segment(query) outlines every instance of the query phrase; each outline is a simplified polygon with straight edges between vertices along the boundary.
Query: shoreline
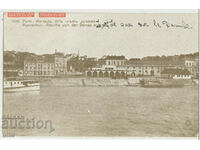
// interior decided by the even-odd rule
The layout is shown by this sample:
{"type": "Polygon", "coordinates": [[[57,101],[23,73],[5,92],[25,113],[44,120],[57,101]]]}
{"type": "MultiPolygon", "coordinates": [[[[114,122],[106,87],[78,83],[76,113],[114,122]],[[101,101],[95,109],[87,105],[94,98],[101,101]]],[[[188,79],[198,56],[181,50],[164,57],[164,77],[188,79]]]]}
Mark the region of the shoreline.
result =
{"type": "MultiPolygon", "coordinates": [[[[120,79],[102,78],[92,78],[84,77],[81,77],[77,78],[51,78],[41,79],[40,77],[39,81],[41,84],[41,86],[57,86],[76,87],[100,87],[127,86],[141,86],[141,85],[140,81],[143,80],[150,81],[154,78],[144,78],[140,77],[136,78],[120,79]]],[[[160,82],[164,85],[169,85],[174,86],[178,85],[189,86],[193,86],[198,85],[198,79],[192,80],[194,79],[167,79],[159,78],[155,79],[160,82]]]]}

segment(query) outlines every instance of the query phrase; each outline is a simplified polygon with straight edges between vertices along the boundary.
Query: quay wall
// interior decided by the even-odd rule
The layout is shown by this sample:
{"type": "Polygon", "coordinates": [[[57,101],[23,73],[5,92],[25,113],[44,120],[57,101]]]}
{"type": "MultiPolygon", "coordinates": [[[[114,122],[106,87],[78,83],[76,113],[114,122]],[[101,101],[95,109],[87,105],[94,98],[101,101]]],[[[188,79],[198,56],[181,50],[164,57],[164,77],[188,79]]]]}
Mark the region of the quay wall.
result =
{"type": "MultiPolygon", "coordinates": [[[[63,86],[74,87],[78,87],[93,86],[139,86],[140,84],[140,80],[144,78],[138,78],[120,79],[102,78],[50,78],[48,79],[40,80],[41,86],[63,86]]],[[[156,79],[159,80],[164,84],[166,85],[169,84],[173,85],[174,84],[193,85],[196,85],[195,81],[191,80],[184,80],[162,79],[156,79]]],[[[146,79],[144,80],[148,80],[150,79],[146,79]]]]}
{"type": "Polygon", "coordinates": [[[88,86],[126,86],[130,85],[139,84],[139,80],[130,80],[129,82],[129,79],[119,79],[101,78],[52,78],[50,79],[40,80],[41,86],[66,86],[73,87],[77,86],[81,87],[88,86]],[[138,81],[137,82],[137,83],[134,82],[138,81]]]}

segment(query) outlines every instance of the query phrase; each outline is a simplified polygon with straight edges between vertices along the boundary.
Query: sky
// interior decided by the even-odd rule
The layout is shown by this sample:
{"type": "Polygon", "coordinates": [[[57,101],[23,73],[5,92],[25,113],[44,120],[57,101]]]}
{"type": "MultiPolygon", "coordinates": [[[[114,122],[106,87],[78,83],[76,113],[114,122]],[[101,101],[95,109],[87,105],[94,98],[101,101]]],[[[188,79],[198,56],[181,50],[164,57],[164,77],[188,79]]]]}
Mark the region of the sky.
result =
{"type": "Polygon", "coordinates": [[[74,13],[66,13],[66,18],[38,18],[37,14],[34,18],[8,18],[6,12],[4,15],[4,50],[11,50],[32,52],[37,54],[54,53],[56,48],[58,52],[71,53],[80,53],[80,55],[87,55],[90,57],[101,57],[104,55],[124,55],[128,58],[139,58],[147,56],[154,56],[171,55],[193,53],[198,51],[198,15],[195,13],[125,13],[74,13]],[[82,21],[97,21],[98,19],[101,25],[105,21],[113,20],[117,27],[104,28],[88,27],[79,27],[81,26],[73,27],[67,27],[45,26],[47,21],[53,21],[56,25],[55,20],[56,20],[58,24],[62,25],[67,22],[72,21],[77,21],[78,25],[82,21]],[[188,24],[191,29],[186,29],[178,27],[171,27],[167,28],[166,25],[162,24],[163,20],[169,24],[175,24],[177,25],[188,24]],[[36,24],[36,20],[40,22],[43,26],[27,26],[28,25],[36,24]],[[147,23],[150,27],[139,27],[138,22],[142,24],[147,23]],[[154,26],[155,21],[163,26],[161,28],[154,26]],[[121,24],[131,24],[133,27],[125,27],[121,24]],[[27,25],[23,26],[23,24],[27,25]]]}

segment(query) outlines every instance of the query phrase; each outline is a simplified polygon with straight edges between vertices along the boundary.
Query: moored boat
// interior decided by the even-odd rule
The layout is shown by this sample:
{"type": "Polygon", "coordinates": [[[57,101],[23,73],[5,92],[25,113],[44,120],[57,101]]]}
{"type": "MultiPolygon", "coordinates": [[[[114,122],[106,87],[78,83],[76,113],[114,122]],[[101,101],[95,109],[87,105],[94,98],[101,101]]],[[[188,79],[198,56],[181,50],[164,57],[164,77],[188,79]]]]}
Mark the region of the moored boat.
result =
{"type": "Polygon", "coordinates": [[[15,80],[9,80],[7,81],[8,80],[4,81],[4,92],[11,92],[26,91],[31,91],[40,90],[40,83],[36,81],[32,80],[25,80],[21,81],[15,80]]]}
{"type": "Polygon", "coordinates": [[[141,80],[140,83],[141,87],[152,88],[174,88],[183,87],[184,85],[185,84],[177,83],[178,82],[171,83],[173,82],[169,83],[162,82],[159,80],[148,80],[150,81],[141,80]]]}

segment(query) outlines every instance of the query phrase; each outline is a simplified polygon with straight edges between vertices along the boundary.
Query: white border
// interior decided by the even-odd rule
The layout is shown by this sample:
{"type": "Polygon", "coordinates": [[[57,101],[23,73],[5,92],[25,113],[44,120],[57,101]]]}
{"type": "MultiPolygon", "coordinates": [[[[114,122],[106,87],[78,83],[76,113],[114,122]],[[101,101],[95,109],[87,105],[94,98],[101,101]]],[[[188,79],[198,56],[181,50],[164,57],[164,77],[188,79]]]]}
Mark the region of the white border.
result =
{"type": "Polygon", "coordinates": [[[3,115],[2,117],[3,113],[3,13],[4,12],[0,11],[0,79],[1,77],[0,82],[0,94],[1,92],[0,97],[0,137],[2,137],[2,119],[3,115]]]}
{"type": "Polygon", "coordinates": [[[2,9],[1,12],[63,12],[80,13],[198,13],[198,9],[2,9]]]}
{"type": "MultiPolygon", "coordinates": [[[[198,10],[198,52],[200,52],[200,10],[198,10]]],[[[199,91],[198,89],[199,93],[198,94],[198,105],[199,103],[198,107],[199,115],[198,113],[199,117],[198,115],[199,123],[199,127],[198,132],[199,130],[198,135],[199,133],[198,138],[200,141],[200,88],[198,84],[199,91]]],[[[199,57],[199,63],[200,61],[200,55],[199,57]]],[[[199,71],[200,69],[200,64],[199,66],[199,71]]],[[[200,80],[200,76],[199,74],[199,78],[200,80]]]]}
{"type": "MultiPolygon", "coordinates": [[[[0,10],[0,49],[1,47],[0,55],[0,69],[1,73],[0,74],[0,79],[1,77],[0,83],[2,86],[0,86],[1,97],[0,100],[0,137],[4,136],[3,135],[2,132],[2,128],[3,102],[3,13],[6,12],[62,12],[81,13],[198,13],[199,15],[198,20],[200,17],[199,10],[197,9],[2,9],[4,10],[0,10]]],[[[118,139],[144,139],[148,138],[155,139],[197,139],[194,137],[185,137],[177,137],[179,138],[173,137],[168,137],[170,138],[164,137],[113,137],[111,138],[118,139]]],[[[60,137],[53,136],[55,137],[48,137],[49,138],[58,138],[75,139],[79,139],[84,137],[60,137]]],[[[101,138],[99,139],[105,138],[109,139],[111,137],[91,137],[93,138],[87,137],[88,139],[101,138]]],[[[40,136],[36,138],[46,138],[46,137],[40,136]]],[[[200,139],[200,129],[199,132],[198,138],[200,139]]],[[[29,137],[25,137],[26,138],[33,138],[33,136],[29,137]]],[[[24,137],[16,137],[20,139],[22,138],[23,139],[24,137]]],[[[199,129],[200,127],[200,118],[199,120],[199,129]]],[[[198,49],[200,52],[200,47],[198,49]]],[[[200,102],[199,104],[199,109],[200,107],[200,102]]],[[[199,112],[199,117],[200,115],[200,110],[199,112]]],[[[200,27],[199,25],[199,29],[200,31],[200,27]]],[[[200,93],[200,88],[199,91],[200,93]]]]}

